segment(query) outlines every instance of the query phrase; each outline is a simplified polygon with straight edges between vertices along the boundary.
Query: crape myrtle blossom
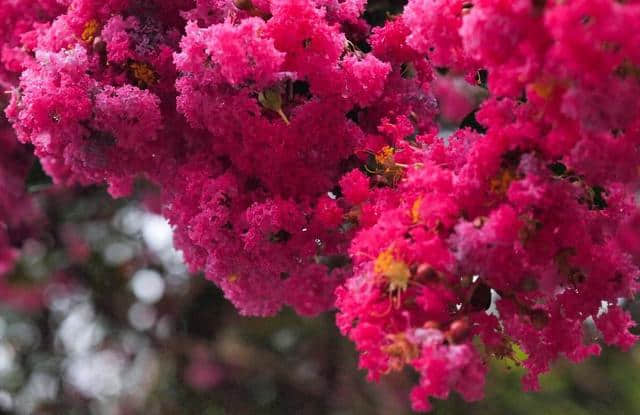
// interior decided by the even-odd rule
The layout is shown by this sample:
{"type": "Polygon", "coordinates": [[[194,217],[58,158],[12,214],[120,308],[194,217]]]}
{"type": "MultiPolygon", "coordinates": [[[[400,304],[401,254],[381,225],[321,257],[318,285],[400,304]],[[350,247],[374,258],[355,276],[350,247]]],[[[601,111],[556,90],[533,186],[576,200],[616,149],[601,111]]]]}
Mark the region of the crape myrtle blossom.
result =
{"type": "MultiPolygon", "coordinates": [[[[6,113],[20,142],[32,146],[45,171],[60,185],[106,184],[113,197],[130,195],[137,178],[152,181],[162,192],[162,212],[175,227],[175,240],[192,271],[202,270],[244,314],[268,316],[287,306],[306,316],[337,306],[337,325],[355,344],[370,380],[411,365],[421,377],[411,396],[415,410],[430,410],[429,397],[445,399],[453,390],[469,401],[481,399],[489,358],[516,359],[516,349],[524,352],[525,388],[538,389],[537,377],[561,356],[577,362],[600,352],[600,346],[584,338],[583,323],[592,317],[605,343],[627,349],[635,343],[630,316],[618,300],[636,295],[640,249],[640,213],[635,199],[640,171],[640,35],[629,30],[640,18],[640,1],[410,0],[402,13],[388,16],[383,25],[372,27],[364,19],[364,0],[198,0],[194,1],[74,0],[58,3],[39,2],[37,17],[19,11],[31,2],[18,1],[1,10],[16,28],[2,30],[2,83],[13,92],[6,113]],[[442,140],[437,122],[439,97],[445,119],[463,123],[452,135],[442,140]],[[481,95],[459,86],[462,78],[485,89],[481,95]],[[488,97],[475,109],[478,96],[488,97]]],[[[2,161],[0,169],[20,162],[12,157],[2,161]]]]}
{"type": "Polygon", "coordinates": [[[592,316],[606,343],[628,349],[637,339],[627,331],[633,324],[628,313],[618,306],[618,298],[632,298],[638,290],[637,205],[633,194],[637,190],[639,157],[638,64],[639,38],[625,29],[640,11],[637,2],[596,1],[592,2],[479,1],[475,2],[410,1],[402,18],[413,29],[407,45],[430,55],[435,64],[462,72],[478,66],[488,71],[489,98],[475,116],[484,135],[465,129],[456,132],[446,144],[429,134],[415,138],[420,145],[402,149],[403,165],[407,165],[394,201],[385,190],[374,190],[359,210],[382,212],[373,226],[364,226],[351,243],[350,254],[354,261],[354,275],[338,290],[339,326],[356,344],[371,379],[410,364],[422,377],[412,396],[415,409],[429,410],[428,396],[445,398],[452,389],[471,400],[481,397],[486,360],[490,356],[515,359],[514,345],[526,352],[524,386],[529,389],[538,389],[537,376],[548,370],[552,361],[561,356],[577,362],[600,351],[598,344],[584,343],[583,321],[592,316]],[[493,293],[499,297],[496,314],[486,315],[493,293]],[[472,341],[476,336],[483,342],[482,354],[472,341]],[[607,311],[600,314],[602,301],[608,304],[607,311]]]}

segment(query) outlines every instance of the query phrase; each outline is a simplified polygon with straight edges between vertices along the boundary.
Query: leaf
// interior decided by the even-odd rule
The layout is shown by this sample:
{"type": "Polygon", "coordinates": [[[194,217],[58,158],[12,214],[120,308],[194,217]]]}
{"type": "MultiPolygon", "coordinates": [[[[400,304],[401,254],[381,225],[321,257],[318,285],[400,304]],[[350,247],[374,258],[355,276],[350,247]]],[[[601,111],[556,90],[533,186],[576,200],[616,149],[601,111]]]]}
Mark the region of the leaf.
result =
{"type": "Polygon", "coordinates": [[[285,123],[285,124],[289,125],[290,123],[288,119],[282,110],[282,99],[281,94],[279,90],[275,88],[268,88],[259,93],[258,98],[261,105],[265,108],[273,111],[279,114],[285,123]]]}

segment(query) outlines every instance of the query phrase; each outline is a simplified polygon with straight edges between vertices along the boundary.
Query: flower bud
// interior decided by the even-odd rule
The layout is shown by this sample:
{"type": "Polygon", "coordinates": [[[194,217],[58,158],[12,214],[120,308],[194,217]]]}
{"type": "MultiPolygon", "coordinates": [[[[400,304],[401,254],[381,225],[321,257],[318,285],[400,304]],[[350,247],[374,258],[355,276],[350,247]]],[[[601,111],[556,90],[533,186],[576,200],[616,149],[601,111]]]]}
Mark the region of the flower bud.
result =
{"type": "Polygon", "coordinates": [[[447,337],[451,343],[459,343],[463,341],[467,338],[470,333],[470,326],[468,320],[464,319],[460,319],[451,323],[451,324],[447,333],[447,337]]]}
{"type": "Polygon", "coordinates": [[[233,0],[233,3],[235,7],[241,10],[246,10],[244,11],[252,10],[254,7],[251,0],[233,0]]]}
{"type": "Polygon", "coordinates": [[[417,279],[421,280],[426,279],[435,279],[437,276],[437,272],[431,265],[424,263],[418,266],[415,274],[417,279]]]}

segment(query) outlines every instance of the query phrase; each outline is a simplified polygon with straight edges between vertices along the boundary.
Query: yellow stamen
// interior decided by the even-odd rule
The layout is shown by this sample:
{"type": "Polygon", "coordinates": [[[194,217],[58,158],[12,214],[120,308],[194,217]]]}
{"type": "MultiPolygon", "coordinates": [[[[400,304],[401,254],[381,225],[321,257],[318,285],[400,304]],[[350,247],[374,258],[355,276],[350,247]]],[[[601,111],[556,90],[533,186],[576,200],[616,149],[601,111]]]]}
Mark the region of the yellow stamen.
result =
{"type": "Polygon", "coordinates": [[[386,278],[389,285],[389,292],[401,292],[407,289],[411,275],[411,271],[405,262],[394,258],[391,248],[380,253],[374,263],[374,271],[378,274],[386,278]]]}
{"type": "Polygon", "coordinates": [[[95,19],[91,19],[86,23],[83,31],[81,35],[81,39],[86,42],[89,43],[93,41],[100,28],[99,22],[95,19]]]}
{"type": "Polygon", "coordinates": [[[378,175],[387,185],[394,186],[401,179],[404,173],[404,169],[408,166],[402,164],[396,163],[394,159],[395,151],[391,146],[384,146],[381,150],[374,154],[374,159],[376,163],[375,169],[370,169],[366,167],[368,172],[378,175]]]}
{"type": "Polygon", "coordinates": [[[387,336],[390,343],[382,348],[382,351],[390,356],[389,367],[389,371],[394,371],[401,370],[403,366],[411,362],[419,356],[419,350],[417,346],[407,339],[406,335],[403,333],[399,333],[387,336]]]}
{"type": "Polygon", "coordinates": [[[422,205],[422,198],[418,197],[414,202],[411,209],[411,213],[412,221],[414,224],[419,222],[420,220],[420,209],[422,205]]]}
{"type": "Polygon", "coordinates": [[[490,188],[491,192],[500,195],[504,195],[508,189],[511,183],[516,177],[515,172],[511,169],[503,169],[490,181],[490,188]]]}
{"type": "Polygon", "coordinates": [[[545,100],[549,99],[554,92],[556,88],[556,83],[553,81],[538,81],[538,82],[531,84],[532,88],[537,95],[545,100]]]}
{"type": "Polygon", "coordinates": [[[142,86],[154,85],[157,81],[156,76],[152,68],[149,64],[142,62],[134,62],[129,65],[133,76],[142,86]]]}
{"type": "Polygon", "coordinates": [[[388,146],[384,146],[377,154],[376,152],[375,158],[376,162],[381,165],[385,165],[392,164],[393,162],[393,158],[395,151],[392,147],[388,146]]]}

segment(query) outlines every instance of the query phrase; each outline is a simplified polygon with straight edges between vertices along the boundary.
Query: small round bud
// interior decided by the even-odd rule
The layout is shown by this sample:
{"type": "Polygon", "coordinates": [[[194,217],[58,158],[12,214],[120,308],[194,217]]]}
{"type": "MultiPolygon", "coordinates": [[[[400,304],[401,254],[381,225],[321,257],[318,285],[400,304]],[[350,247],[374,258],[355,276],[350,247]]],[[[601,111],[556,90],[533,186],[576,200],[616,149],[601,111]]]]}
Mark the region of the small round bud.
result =
{"type": "Polygon", "coordinates": [[[486,216],[479,216],[475,218],[472,223],[473,225],[476,229],[481,229],[484,225],[488,219],[486,216]]]}
{"type": "Polygon", "coordinates": [[[470,326],[468,320],[464,319],[460,319],[451,323],[451,324],[447,333],[447,337],[451,343],[459,343],[463,341],[467,338],[470,333],[470,326]]]}
{"type": "Polygon", "coordinates": [[[415,273],[417,279],[423,280],[424,279],[434,279],[438,276],[436,271],[431,265],[422,263],[418,266],[415,273]]]}
{"type": "Polygon", "coordinates": [[[253,9],[254,7],[251,0],[233,0],[234,6],[237,8],[241,10],[245,10],[245,11],[253,9]]]}
{"type": "Polygon", "coordinates": [[[439,329],[440,325],[437,321],[429,320],[431,321],[428,321],[423,324],[423,328],[428,329],[439,329]]]}
{"type": "Polygon", "coordinates": [[[106,54],[107,50],[107,46],[106,42],[100,37],[98,36],[94,38],[93,43],[93,50],[99,54],[106,54]]]}

